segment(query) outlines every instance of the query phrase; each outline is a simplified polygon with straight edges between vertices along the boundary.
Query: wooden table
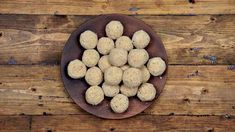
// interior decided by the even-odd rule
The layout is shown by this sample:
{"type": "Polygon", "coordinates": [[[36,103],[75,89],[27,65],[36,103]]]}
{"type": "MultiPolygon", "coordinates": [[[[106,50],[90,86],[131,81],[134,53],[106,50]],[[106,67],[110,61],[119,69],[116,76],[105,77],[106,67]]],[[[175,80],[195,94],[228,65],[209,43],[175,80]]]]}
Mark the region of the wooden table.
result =
{"type": "Polygon", "coordinates": [[[235,0],[187,0],[127,0],[124,2],[112,0],[98,0],[88,1],[82,0],[78,1],[74,0],[28,0],[23,2],[22,0],[0,0],[0,103],[0,131],[13,132],[20,131],[24,132],[31,131],[44,131],[48,132],[61,131],[141,131],[206,131],[210,132],[217,131],[235,132],[235,0]],[[169,71],[167,83],[159,99],[149,108],[142,113],[134,117],[123,120],[107,120],[98,118],[89,114],[81,109],[70,99],[63,86],[60,75],[59,68],[60,58],[62,49],[70,34],[74,30],[82,23],[99,15],[105,13],[118,13],[132,15],[142,20],[151,26],[154,30],[162,39],[168,54],[169,62],[169,71]]]}

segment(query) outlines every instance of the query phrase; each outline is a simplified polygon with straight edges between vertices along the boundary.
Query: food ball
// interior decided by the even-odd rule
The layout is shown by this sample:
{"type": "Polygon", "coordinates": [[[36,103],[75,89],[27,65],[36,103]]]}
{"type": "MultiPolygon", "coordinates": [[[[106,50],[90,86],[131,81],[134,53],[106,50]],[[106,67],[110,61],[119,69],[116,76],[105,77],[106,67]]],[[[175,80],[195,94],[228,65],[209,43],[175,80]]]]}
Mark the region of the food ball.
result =
{"type": "Polygon", "coordinates": [[[98,62],[100,58],[100,55],[99,54],[96,50],[92,49],[88,49],[90,50],[86,50],[83,52],[82,59],[83,63],[88,67],[92,67],[96,65],[98,62]]]}
{"type": "Polygon", "coordinates": [[[97,45],[97,49],[99,52],[100,53],[104,55],[108,54],[110,51],[110,50],[114,48],[114,44],[113,40],[107,37],[103,37],[99,39],[97,45]]]}
{"type": "Polygon", "coordinates": [[[110,85],[104,82],[102,86],[102,88],[104,92],[105,96],[109,97],[113,97],[119,93],[119,85],[110,85]]]}
{"type": "Polygon", "coordinates": [[[86,76],[85,74],[85,79],[88,84],[92,86],[94,85],[98,85],[102,82],[103,78],[103,75],[101,70],[97,67],[91,67],[93,68],[89,68],[87,71],[86,76]]]}
{"type": "Polygon", "coordinates": [[[132,49],[133,49],[132,41],[129,37],[125,36],[122,36],[118,38],[115,43],[116,47],[117,48],[121,48],[126,50],[129,51],[132,49]]]}
{"type": "Polygon", "coordinates": [[[142,71],[142,75],[143,83],[147,82],[150,78],[150,74],[146,66],[143,66],[140,70],[142,71]]]}
{"type": "Polygon", "coordinates": [[[111,65],[118,66],[122,66],[127,63],[127,56],[128,54],[126,50],[118,48],[115,48],[111,50],[109,56],[109,61],[111,65]]]}
{"type": "Polygon", "coordinates": [[[120,23],[122,22],[116,21],[111,21],[106,25],[105,32],[106,30],[106,34],[109,38],[114,39],[116,39],[122,36],[124,28],[122,24],[120,23]]]}
{"type": "Polygon", "coordinates": [[[102,102],[104,98],[104,94],[102,89],[100,88],[102,87],[96,86],[90,86],[92,87],[88,88],[85,94],[85,98],[87,102],[88,103],[92,105],[97,105],[102,102]]]}
{"type": "Polygon", "coordinates": [[[159,57],[156,57],[152,58],[148,61],[147,66],[148,69],[150,73],[154,76],[158,76],[162,74],[165,70],[166,69],[166,65],[164,61],[159,57]]]}
{"type": "Polygon", "coordinates": [[[133,49],[129,52],[128,57],[128,63],[130,66],[139,68],[141,67],[148,61],[149,57],[148,52],[144,49],[133,49]]]}
{"type": "Polygon", "coordinates": [[[136,31],[133,36],[132,39],[133,45],[138,49],[144,48],[148,45],[150,41],[150,37],[145,31],[141,30],[137,31],[136,31]]]}
{"type": "Polygon", "coordinates": [[[80,40],[79,40],[82,47],[86,49],[92,49],[96,47],[98,41],[98,37],[97,34],[89,30],[84,31],[86,32],[81,33],[80,38],[80,40]]]}
{"type": "Polygon", "coordinates": [[[118,95],[114,96],[110,103],[111,109],[116,113],[121,113],[125,112],[128,108],[129,104],[129,100],[128,97],[122,94],[116,94],[118,95]]]}
{"type": "Polygon", "coordinates": [[[124,71],[129,68],[131,67],[129,65],[125,65],[120,68],[124,71]]]}
{"type": "Polygon", "coordinates": [[[122,81],[122,77],[123,73],[121,69],[117,67],[113,66],[109,67],[109,68],[105,70],[104,77],[105,82],[110,85],[117,85],[122,81]]]}
{"type": "Polygon", "coordinates": [[[76,79],[78,79],[84,77],[86,73],[87,68],[86,67],[83,62],[77,59],[74,60],[69,62],[67,69],[68,74],[71,78],[76,79]]]}
{"type": "Polygon", "coordinates": [[[120,88],[121,93],[127,96],[128,97],[130,97],[135,96],[138,90],[138,87],[131,87],[133,88],[129,87],[128,87],[124,85],[123,84],[120,88]]]}
{"type": "Polygon", "coordinates": [[[142,82],[142,74],[141,70],[140,70],[136,68],[128,68],[128,69],[124,71],[123,76],[123,82],[126,86],[131,87],[138,87],[142,82]]]}
{"type": "Polygon", "coordinates": [[[108,60],[108,56],[106,55],[104,56],[102,56],[99,61],[98,64],[98,65],[102,72],[104,72],[107,68],[111,67],[111,65],[108,60]]]}
{"type": "Polygon", "coordinates": [[[142,101],[150,101],[154,99],[156,94],[156,90],[152,84],[148,83],[145,83],[141,85],[137,93],[137,97],[142,101]]]}

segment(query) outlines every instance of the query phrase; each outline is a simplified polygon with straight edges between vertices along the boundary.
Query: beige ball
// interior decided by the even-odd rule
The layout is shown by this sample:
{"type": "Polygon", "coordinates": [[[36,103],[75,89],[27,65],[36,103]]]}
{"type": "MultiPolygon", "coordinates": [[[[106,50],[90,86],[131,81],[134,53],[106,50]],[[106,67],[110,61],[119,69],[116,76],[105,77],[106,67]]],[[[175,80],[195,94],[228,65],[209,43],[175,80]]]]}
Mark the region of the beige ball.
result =
{"type": "Polygon", "coordinates": [[[106,33],[107,36],[112,39],[116,39],[122,36],[124,28],[122,24],[120,23],[122,22],[116,21],[112,21],[107,24],[105,29],[106,33]]]}
{"type": "Polygon", "coordinates": [[[153,57],[155,58],[151,58],[147,64],[147,67],[150,73],[154,76],[158,76],[162,74],[163,74],[164,70],[165,72],[166,66],[166,65],[164,61],[159,57],[153,57]]]}
{"type": "Polygon", "coordinates": [[[109,56],[109,61],[111,65],[118,66],[122,66],[126,64],[127,62],[127,56],[128,54],[126,50],[118,48],[115,48],[111,50],[109,56]]]}
{"type": "Polygon", "coordinates": [[[128,63],[130,66],[139,68],[141,67],[148,61],[149,57],[148,52],[144,49],[133,49],[129,52],[128,57],[128,63]]]}
{"type": "Polygon", "coordinates": [[[97,45],[97,49],[99,52],[100,53],[104,55],[108,54],[110,51],[110,50],[114,48],[114,44],[113,40],[107,37],[104,37],[100,38],[97,45]]]}
{"type": "Polygon", "coordinates": [[[154,99],[156,95],[156,90],[152,84],[148,83],[145,83],[141,85],[137,93],[137,97],[142,101],[150,101],[154,99]]]}
{"type": "Polygon", "coordinates": [[[116,47],[117,48],[121,48],[126,50],[129,51],[134,48],[133,47],[132,41],[129,37],[125,36],[122,36],[118,38],[115,43],[116,47]]]}
{"type": "Polygon", "coordinates": [[[116,113],[122,113],[126,111],[128,109],[129,105],[129,101],[128,97],[122,94],[116,94],[118,95],[114,96],[110,103],[111,109],[116,113]]]}
{"type": "Polygon", "coordinates": [[[120,68],[124,71],[129,68],[131,67],[129,65],[125,65],[121,67],[120,68]]]}
{"type": "Polygon", "coordinates": [[[121,69],[117,67],[113,66],[111,66],[111,67],[105,70],[104,77],[105,82],[110,85],[117,85],[122,81],[122,77],[123,73],[121,69]]]}
{"type": "Polygon", "coordinates": [[[92,105],[97,105],[102,102],[104,98],[104,94],[102,89],[100,88],[102,87],[96,86],[90,86],[92,87],[88,88],[85,94],[85,98],[87,102],[88,103],[92,105]]]}
{"type": "Polygon", "coordinates": [[[136,95],[138,90],[138,87],[131,87],[133,88],[129,87],[128,87],[124,85],[123,84],[120,88],[121,93],[127,96],[127,97],[131,97],[136,95]]]}
{"type": "Polygon", "coordinates": [[[102,56],[99,61],[98,64],[98,65],[102,72],[104,72],[107,68],[111,67],[111,64],[109,63],[108,56],[106,55],[104,56],[102,56]]]}
{"type": "Polygon", "coordinates": [[[83,52],[82,59],[83,63],[88,67],[92,67],[96,65],[98,62],[100,58],[100,55],[99,54],[96,50],[92,49],[88,49],[90,50],[86,50],[83,52]]]}
{"type": "Polygon", "coordinates": [[[85,74],[85,79],[88,84],[92,86],[97,85],[98,85],[102,82],[103,78],[103,75],[101,70],[97,67],[91,67],[93,68],[89,68],[87,71],[86,76],[85,74]]]}
{"type": "Polygon", "coordinates": [[[86,49],[92,49],[96,47],[98,40],[97,34],[89,30],[86,31],[82,33],[81,32],[80,38],[79,40],[82,47],[86,49]]]}
{"type": "Polygon", "coordinates": [[[68,64],[67,71],[69,76],[74,79],[78,79],[84,77],[86,73],[87,69],[83,62],[77,59],[74,60],[69,62],[71,63],[68,64]]]}
{"type": "Polygon", "coordinates": [[[142,82],[142,73],[140,69],[134,68],[128,68],[128,69],[124,71],[123,76],[123,82],[126,86],[131,87],[138,87],[142,82]]]}
{"type": "Polygon", "coordinates": [[[119,85],[110,85],[104,82],[102,86],[102,88],[104,92],[105,96],[109,97],[113,97],[119,93],[119,85]]]}
{"type": "Polygon", "coordinates": [[[143,83],[147,82],[150,78],[150,73],[147,68],[148,67],[144,66],[140,69],[142,73],[142,75],[143,83]]]}
{"type": "Polygon", "coordinates": [[[150,37],[145,31],[141,30],[137,31],[136,31],[133,36],[132,39],[133,45],[138,49],[144,48],[148,46],[146,45],[148,45],[150,41],[150,37]]]}

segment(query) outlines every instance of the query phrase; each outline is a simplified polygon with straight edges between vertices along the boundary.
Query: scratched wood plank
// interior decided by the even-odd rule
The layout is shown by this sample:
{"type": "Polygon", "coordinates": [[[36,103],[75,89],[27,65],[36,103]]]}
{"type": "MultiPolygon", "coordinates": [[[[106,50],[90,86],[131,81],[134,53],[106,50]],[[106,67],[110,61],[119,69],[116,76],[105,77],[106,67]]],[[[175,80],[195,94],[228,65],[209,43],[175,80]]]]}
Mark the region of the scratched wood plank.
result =
{"type": "MultiPolygon", "coordinates": [[[[201,15],[197,16],[138,16],[138,18],[150,25],[153,29],[162,39],[167,52],[170,64],[235,64],[235,38],[234,34],[235,28],[235,15],[221,15],[223,16],[215,15],[201,15]]],[[[40,15],[0,15],[0,64],[58,64],[60,61],[61,51],[71,32],[77,28],[82,23],[90,19],[94,18],[94,16],[62,16],[40,15]]]]}
{"type": "Polygon", "coordinates": [[[25,1],[17,0],[12,1],[6,0],[1,0],[0,7],[0,13],[5,14],[55,14],[78,15],[89,15],[108,14],[112,13],[133,14],[235,14],[235,2],[232,0],[190,0],[150,0],[146,1],[140,0],[126,0],[125,2],[121,1],[109,0],[94,0],[90,1],[80,0],[79,1],[75,0],[59,0],[61,1],[55,0],[39,1],[29,0],[25,1]]]}
{"type": "Polygon", "coordinates": [[[0,116],[0,131],[3,132],[30,132],[30,126],[31,128],[30,120],[31,120],[29,116],[0,116]]]}
{"type": "Polygon", "coordinates": [[[89,115],[66,115],[64,116],[34,116],[32,119],[32,131],[53,131],[92,131],[90,132],[97,131],[126,131],[130,132],[135,131],[141,132],[146,131],[181,131],[200,132],[204,131],[209,132],[230,132],[235,131],[235,119],[233,118],[228,119],[223,117],[215,116],[204,117],[190,116],[161,116],[141,115],[135,116],[135,117],[123,120],[105,120],[89,115]]]}
{"type": "MultiPolygon", "coordinates": [[[[235,73],[234,66],[208,66],[169,66],[169,70],[168,74],[167,83],[159,99],[149,108],[142,113],[157,115],[227,115],[235,115],[235,95],[234,97],[235,89],[235,73]]],[[[23,114],[38,115],[63,114],[88,114],[82,110],[75,104],[73,102],[66,93],[61,80],[59,70],[59,66],[48,66],[26,65],[0,65],[0,115],[25,115],[23,114]]]]}

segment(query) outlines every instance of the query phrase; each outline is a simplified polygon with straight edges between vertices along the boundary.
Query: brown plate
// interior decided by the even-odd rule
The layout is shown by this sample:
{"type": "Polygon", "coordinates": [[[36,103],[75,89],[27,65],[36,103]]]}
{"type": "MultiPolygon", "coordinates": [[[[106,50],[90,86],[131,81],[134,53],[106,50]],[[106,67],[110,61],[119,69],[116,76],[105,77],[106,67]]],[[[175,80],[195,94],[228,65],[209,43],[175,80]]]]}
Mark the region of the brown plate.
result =
{"type": "MultiPolygon", "coordinates": [[[[61,61],[61,73],[64,86],[70,96],[74,101],[78,105],[83,109],[88,112],[92,114],[102,118],[113,119],[118,119],[127,118],[135,115],[143,111],[155,101],[146,102],[142,102],[136,97],[130,97],[129,107],[127,111],[121,114],[114,113],[111,109],[109,103],[112,98],[105,97],[101,104],[94,106],[88,104],[85,100],[85,91],[89,86],[84,79],[77,79],[79,80],[71,79],[67,74],[67,66],[70,61],[78,58],[81,60],[84,49],[80,45],[79,41],[79,37],[81,33],[87,30],[91,30],[97,34],[99,38],[105,36],[106,36],[105,31],[105,25],[112,20],[117,20],[121,22],[124,26],[124,35],[128,36],[131,38],[134,32],[142,29],[146,31],[150,36],[151,40],[149,44],[146,49],[148,51],[150,58],[155,57],[160,57],[164,59],[167,65],[167,57],[166,52],[161,40],[151,28],[142,21],[134,17],[130,16],[115,14],[111,14],[107,15],[101,15],[93,19],[86,22],[73,32],[67,42],[63,50],[61,61]]],[[[156,88],[157,92],[156,98],[158,98],[165,84],[166,80],[166,76],[167,70],[161,77],[155,77],[151,76],[149,82],[153,84],[156,88]]]]}

